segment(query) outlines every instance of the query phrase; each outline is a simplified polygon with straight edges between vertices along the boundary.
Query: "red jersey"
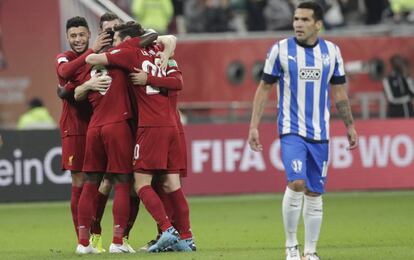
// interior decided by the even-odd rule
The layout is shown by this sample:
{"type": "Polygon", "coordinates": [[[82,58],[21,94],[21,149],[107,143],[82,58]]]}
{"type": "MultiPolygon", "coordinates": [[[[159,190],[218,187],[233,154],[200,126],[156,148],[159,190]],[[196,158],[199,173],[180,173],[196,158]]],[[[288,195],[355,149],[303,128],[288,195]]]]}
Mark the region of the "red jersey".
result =
{"type": "MultiPolygon", "coordinates": [[[[78,102],[74,100],[73,96],[67,99],[62,99],[63,105],[59,124],[62,137],[70,135],[86,135],[87,129],[91,114],[91,108],[88,102],[78,102]]],[[[94,51],[88,49],[84,54],[79,55],[72,51],[67,51],[58,55],[57,55],[55,63],[56,70],[60,86],[63,86],[70,81],[75,83],[81,81],[89,69],[89,65],[85,63],[85,57],[94,51]]],[[[73,92],[75,84],[69,84],[66,90],[73,92]]]]}
{"type": "Polygon", "coordinates": [[[166,72],[161,70],[156,64],[155,59],[158,51],[157,47],[152,47],[144,49],[139,48],[138,45],[139,38],[133,38],[122,43],[116,47],[115,47],[113,51],[107,53],[109,64],[117,66],[127,70],[129,72],[135,72],[133,67],[141,69],[148,73],[147,86],[134,86],[135,97],[138,105],[138,113],[139,127],[151,127],[172,126],[176,126],[175,109],[173,111],[171,108],[169,92],[166,88],[158,88],[150,85],[152,80],[156,82],[166,76],[166,72]]]}
{"type": "MultiPolygon", "coordinates": [[[[90,123],[90,127],[100,126],[118,122],[130,119],[133,117],[129,93],[133,93],[131,84],[126,73],[118,67],[112,66],[94,66],[91,71],[89,77],[99,72],[103,75],[108,75],[112,78],[109,88],[104,92],[90,91],[88,94],[88,98],[93,108],[93,112],[90,123]]],[[[115,50],[113,47],[107,51],[115,50]]]]}

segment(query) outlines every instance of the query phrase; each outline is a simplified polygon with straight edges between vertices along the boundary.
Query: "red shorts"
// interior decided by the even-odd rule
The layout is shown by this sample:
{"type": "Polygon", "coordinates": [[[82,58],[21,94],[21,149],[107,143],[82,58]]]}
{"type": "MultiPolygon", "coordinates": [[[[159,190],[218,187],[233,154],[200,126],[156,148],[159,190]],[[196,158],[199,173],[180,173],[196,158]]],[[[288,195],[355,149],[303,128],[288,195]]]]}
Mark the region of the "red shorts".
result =
{"type": "Polygon", "coordinates": [[[83,171],[88,172],[100,172],[126,174],[132,173],[133,140],[131,129],[126,121],[124,121],[97,127],[88,128],[86,140],[85,158],[83,171]]]}
{"type": "Polygon", "coordinates": [[[180,140],[180,153],[179,153],[181,164],[180,173],[180,177],[186,177],[187,175],[187,156],[186,141],[184,132],[180,132],[179,134],[180,140]]]}
{"type": "Polygon", "coordinates": [[[84,159],[85,151],[86,136],[82,135],[73,135],[69,136],[66,136],[61,139],[62,143],[62,170],[78,171],[82,171],[84,159]]]}
{"type": "Polygon", "coordinates": [[[181,145],[179,133],[177,127],[142,127],[137,130],[136,144],[134,150],[134,171],[139,172],[144,172],[153,173],[158,172],[175,173],[179,173],[180,169],[184,168],[182,164],[184,162],[180,157],[181,145]]]}

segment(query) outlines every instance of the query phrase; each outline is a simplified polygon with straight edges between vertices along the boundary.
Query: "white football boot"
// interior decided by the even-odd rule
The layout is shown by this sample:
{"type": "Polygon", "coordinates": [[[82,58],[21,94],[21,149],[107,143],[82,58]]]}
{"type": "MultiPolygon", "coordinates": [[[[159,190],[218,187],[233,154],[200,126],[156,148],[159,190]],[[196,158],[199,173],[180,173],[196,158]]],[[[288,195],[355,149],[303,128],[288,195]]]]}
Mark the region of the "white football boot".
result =
{"type": "Polygon", "coordinates": [[[78,244],[77,248],[76,249],[76,253],[79,254],[99,254],[100,252],[90,244],[87,246],[83,246],[82,244],[78,244]]]}
{"type": "Polygon", "coordinates": [[[302,260],[320,260],[319,256],[315,253],[309,253],[305,254],[302,258],[302,260]]]}
{"type": "Polygon", "coordinates": [[[123,245],[111,243],[110,247],[109,248],[109,253],[131,253],[129,248],[125,244],[121,244],[123,245]]]}
{"type": "Polygon", "coordinates": [[[301,260],[299,248],[299,246],[297,245],[292,247],[287,247],[286,250],[286,260],[301,260]]]}

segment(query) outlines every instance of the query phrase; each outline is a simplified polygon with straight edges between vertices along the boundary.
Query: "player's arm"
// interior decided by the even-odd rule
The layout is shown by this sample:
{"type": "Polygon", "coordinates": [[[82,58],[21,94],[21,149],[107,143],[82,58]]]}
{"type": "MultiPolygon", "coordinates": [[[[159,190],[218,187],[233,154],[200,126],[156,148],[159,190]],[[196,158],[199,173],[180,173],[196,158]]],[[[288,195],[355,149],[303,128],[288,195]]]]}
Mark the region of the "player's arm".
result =
{"type": "Polygon", "coordinates": [[[74,74],[81,66],[85,65],[85,58],[89,55],[97,52],[106,46],[110,44],[111,40],[108,33],[102,31],[98,36],[93,45],[92,48],[88,49],[81,55],[75,59],[69,61],[68,57],[62,56],[58,56],[57,61],[57,72],[59,76],[67,80],[69,80],[74,74]]]}
{"type": "Polygon", "coordinates": [[[259,133],[258,129],[268,98],[270,92],[274,84],[272,83],[267,83],[262,79],[255,93],[253,101],[252,110],[252,114],[250,122],[249,133],[248,138],[248,142],[252,150],[257,151],[262,151],[263,147],[259,139],[259,133]]]}
{"type": "Polygon", "coordinates": [[[332,95],[338,112],[340,117],[344,123],[347,129],[347,134],[349,145],[348,150],[354,149],[358,146],[356,130],[350,104],[346,90],[345,84],[333,84],[331,88],[332,95]]]}
{"type": "Polygon", "coordinates": [[[131,80],[134,85],[144,86],[146,85],[150,85],[154,87],[163,88],[170,90],[181,90],[183,87],[183,80],[180,72],[176,72],[172,73],[166,77],[161,77],[153,76],[137,68],[133,69],[137,72],[129,74],[131,80]]]}
{"type": "Polygon", "coordinates": [[[102,77],[100,73],[98,73],[94,75],[89,80],[78,86],[74,89],[74,97],[76,101],[81,101],[86,99],[89,91],[98,91],[105,92],[108,88],[109,87],[111,82],[111,78],[108,76],[103,76],[102,77]]]}
{"type": "Polygon", "coordinates": [[[106,53],[101,53],[97,54],[91,54],[86,57],[86,63],[90,64],[91,65],[108,65],[109,63],[107,58],[106,53]]]}
{"type": "Polygon", "coordinates": [[[126,48],[117,48],[119,49],[114,49],[108,52],[106,52],[98,54],[91,54],[86,57],[86,62],[92,65],[111,65],[124,69],[128,70],[134,66],[130,64],[134,64],[135,60],[134,61],[135,55],[136,55],[135,50],[126,48]]]}
{"type": "Polygon", "coordinates": [[[154,42],[159,37],[157,32],[155,30],[151,29],[146,29],[144,34],[139,37],[140,39],[139,43],[139,47],[144,47],[148,46],[154,42]]]}

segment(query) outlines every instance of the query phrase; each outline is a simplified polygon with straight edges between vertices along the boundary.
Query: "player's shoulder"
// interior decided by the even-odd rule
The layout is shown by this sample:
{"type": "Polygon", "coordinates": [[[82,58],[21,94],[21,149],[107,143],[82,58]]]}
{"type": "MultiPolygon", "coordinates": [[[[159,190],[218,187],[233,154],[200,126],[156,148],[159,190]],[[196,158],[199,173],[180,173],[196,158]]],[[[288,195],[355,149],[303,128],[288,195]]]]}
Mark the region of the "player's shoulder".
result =
{"type": "Polygon", "coordinates": [[[68,62],[75,58],[76,58],[76,54],[72,51],[66,51],[61,53],[60,53],[55,57],[57,58],[55,58],[58,64],[62,63],[63,62],[68,62]]]}
{"type": "Polygon", "coordinates": [[[339,46],[333,42],[322,38],[319,38],[320,44],[324,44],[329,48],[336,50],[339,50],[339,46]]]}

